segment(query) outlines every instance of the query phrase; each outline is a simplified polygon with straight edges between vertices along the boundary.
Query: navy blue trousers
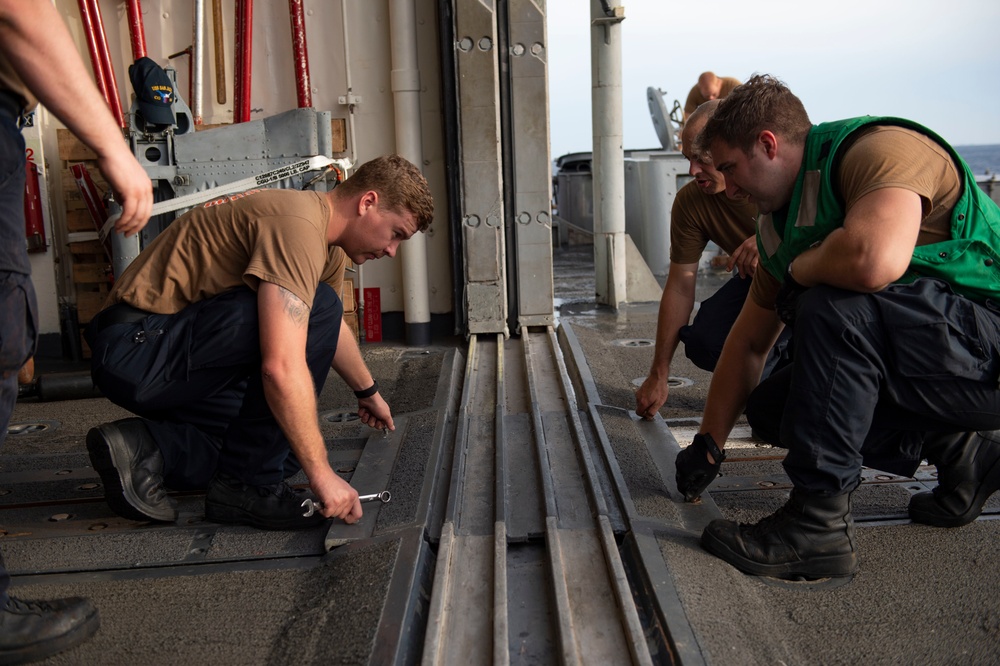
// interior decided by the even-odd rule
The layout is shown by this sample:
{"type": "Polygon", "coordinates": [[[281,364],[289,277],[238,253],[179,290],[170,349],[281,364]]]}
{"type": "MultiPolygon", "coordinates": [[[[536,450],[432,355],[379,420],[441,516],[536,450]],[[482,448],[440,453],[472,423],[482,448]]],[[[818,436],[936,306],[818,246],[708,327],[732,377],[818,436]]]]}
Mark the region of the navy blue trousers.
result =
{"type": "MultiPolygon", "coordinates": [[[[191,305],[172,315],[152,314],[137,322],[112,325],[92,336],[92,375],[95,383],[110,400],[144,418],[164,457],[164,481],[174,489],[204,489],[218,470],[252,485],[278,484],[286,475],[286,463],[297,469],[288,442],[267,404],[262,383],[260,341],[256,292],[244,286],[191,305]]],[[[343,313],[342,303],[332,288],[325,283],[318,286],[309,318],[306,356],[316,395],[322,389],[336,351],[343,313]]]]}
{"type": "MultiPolygon", "coordinates": [[[[747,298],[752,281],[750,277],[743,278],[737,273],[710,297],[702,302],[694,319],[690,325],[683,326],[679,331],[679,340],[684,343],[685,354],[697,367],[710,372],[714,371],[726,340],[747,298]]],[[[784,331],[772,349],[767,359],[763,374],[765,377],[788,362],[789,352],[790,331],[784,331]]]]}
{"type": "MultiPolygon", "coordinates": [[[[37,308],[35,292],[30,277],[30,269],[25,242],[24,200],[25,182],[25,144],[18,128],[12,119],[0,112],[0,446],[4,442],[11,416],[17,397],[17,372],[34,352],[37,341],[37,308]]],[[[6,605],[10,579],[0,554],[0,608],[6,605]]]]}
{"type": "Polygon", "coordinates": [[[923,440],[931,433],[967,432],[1000,429],[1000,313],[953,293],[944,281],[923,278],[910,285],[895,285],[872,295],[823,286],[811,288],[799,298],[794,329],[794,358],[791,364],[762,382],[750,396],[745,414],[756,435],[789,451],[783,464],[795,487],[815,494],[836,495],[851,491],[860,481],[862,464],[905,476],[912,475],[921,461],[923,440]]]}

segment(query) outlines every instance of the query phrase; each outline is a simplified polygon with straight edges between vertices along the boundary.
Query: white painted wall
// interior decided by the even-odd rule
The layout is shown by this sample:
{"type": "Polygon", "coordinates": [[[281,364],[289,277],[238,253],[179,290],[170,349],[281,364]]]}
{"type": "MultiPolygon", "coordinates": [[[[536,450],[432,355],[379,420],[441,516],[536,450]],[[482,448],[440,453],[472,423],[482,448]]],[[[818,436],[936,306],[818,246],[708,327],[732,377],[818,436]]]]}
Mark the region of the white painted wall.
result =
{"type": "MultiPolygon", "coordinates": [[[[356,145],[348,145],[348,152],[362,162],[395,150],[388,11],[388,0],[304,0],[313,106],[353,122],[356,145]],[[348,79],[354,95],[362,98],[352,114],[337,98],[347,95],[348,79]],[[346,2],[346,41],[343,17],[346,2]]],[[[436,0],[416,0],[424,158],[421,166],[434,194],[437,214],[427,240],[430,309],[432,314],[451,312],[451,257],[447,219],[436,0]]],[[[255,120],[294,108],[297,104],[287,0],[256,0],[253,4],[253,80],[251,86],[251,120],[255,120]]],[[[189,58],[186,54],[170,60],[167,56],[184,50],[193,42],[193,0],[143,0],[143,18],[148,56],[162,66],[177,69],[178,89],[190,106],[189,58]]],[[[203,110],[205,124],[232,123],[234,51],[235,0],[222,0],[226,53],[226,105],[217,103],[211,1],[206,1],[203,110]]],[[[132,60],[125,3],[118,0],[99,1],[124,109],[130,107],[132,91],[127,79],[127,67],[132,60]]],[[[403,311],[401,261],[387,258],[364,266],[364,287],[380,287],[383,312],[403,311]]],[[[75,38],[80,54],[89,65],[89,55],[83,33],[77,0],[54,0],[75,38]]],[[[50,164],[50,191],[60,192],[58,156],[54,121],[43,128],[43,139],[50,164]]],[[[71,286],[65,277],[51,278],[62,294],[71,295],[71,286]]],[[[37,269],[36,284],[46,277],[40,273],[60,271],[57,263],[37,269]]],[[[64,214],[62,202],[52,199],[52,209],[56,221],[64,214]]],[[[46,302],[42,307],[55,313],[55,330],[58,330],[58,306],[46,302]]],[[[56,263],[62,254],[56,246],[53,256],[56,263]]]]}

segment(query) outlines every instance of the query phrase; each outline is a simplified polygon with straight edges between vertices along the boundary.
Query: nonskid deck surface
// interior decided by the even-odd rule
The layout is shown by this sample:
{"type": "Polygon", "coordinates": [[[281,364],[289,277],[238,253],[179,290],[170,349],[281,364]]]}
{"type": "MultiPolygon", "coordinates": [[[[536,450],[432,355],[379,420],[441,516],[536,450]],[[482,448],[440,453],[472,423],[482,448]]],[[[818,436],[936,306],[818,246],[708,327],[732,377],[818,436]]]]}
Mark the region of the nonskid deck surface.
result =
{"type": "MultiPolygon", "coordinates": [[[[363,522],[296,532],[270,532],[206,523],[201,493],[176,494],[182,515],[176,524],[152,525],[117,518],[103,500],[100,480],[87,458],[83,440],[89,427],[128,415],[103,399],[18,403],[13,422],[41,429],[9,437],[0,458],[0,546],[15,577],[15,593],[28,599],[80,593],[93,599],[102,613],[102,629],[92,641],[53,659],[51,663],[523,663],[847,663],[851,662],[994,663],[1000,658],[1000,550],[996,548],[1000,502],[994,496],[981,520],[954,531],[914,525],[905,517],[909,494],[934,486],[933,467],[908,480],[869,470],[854,502],[862,567],[855,579],[794,583],[745,576],[699,548],[702,526],[719,516],[753,522],[782,505],[789,486],[780,464],[784,452],[755,442],[745,425],[735,430],[724,472],[698,506],[677,501],[672,458],[697,430],[710,376],[677,356],[670,399],[654,422],[635,418],[632,393],[650,365],[657,304],[601,308],[570,294],[556,329],[530,329],[510,339],[484,335],[427,350],[369,344],[363,352],[396,416],[397,430],[384,438],[355,421],[353,395],[333,378],[320,396],[321,421],[333,466],[363,493],[391,490],[390,504],[366,504],[363,522]]],[[[569,257],[576,267],[588,255],[578,252],[569,257]]]]}
{"type": "MultiPolygon", "coordinates": [[[[431,548],[425,526],[441,522],[427,516],[442,501],[431,499],[441,441],[452,439],[454,407],[445,403],[459,395],[463,353],[451,346],[420,349],[382,347],[366,355],[394,411],[397,429],[385,437],[357,421],[355,396],[340,381],[329,381],[319,399],[320,420],[333,468],[365,492],[391,491],[391,503],[365,503],[362,521],[335,536],[330,522],[319,528],[295,532],[269,532],[206,522],[203,492],[174,493],[181,513],[175,524],[151,524],[119,519],[105,503],[99,477],[90,464],[83,441],[89,427],[129,415],[105,400],[18,403],[14,416],[15,424],[36,424],[37,431],[9,437],[0,456],[1,548],[14,577],[14,594],[29,599],[78,594],[90,597],[101,611],[102,629],[92,641],[53,659],[53,663],[312,663],[332,656],[344,663],[412,661],[413,641],[400,643],[401,618],[417,618],[431,548]],[[334,535],[340,545],[327,553],[327,541],[334,535]]],[[[301,474],[289,482],[305,485],[301,474]]]]}

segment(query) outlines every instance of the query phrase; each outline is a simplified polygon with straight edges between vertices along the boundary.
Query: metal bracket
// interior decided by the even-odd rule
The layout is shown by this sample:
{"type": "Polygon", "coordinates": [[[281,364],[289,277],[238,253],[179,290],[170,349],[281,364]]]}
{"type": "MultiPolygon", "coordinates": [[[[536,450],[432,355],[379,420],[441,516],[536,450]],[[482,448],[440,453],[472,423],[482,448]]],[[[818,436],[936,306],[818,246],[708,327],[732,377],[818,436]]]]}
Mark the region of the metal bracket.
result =
{"type": "Polygon", "coordinates": [[[610,39],[609,28],[614,25],[623,22],[625,19],[624,6],[615,6],[611,15],[604,17],[594,18],[591,25],[604,27],[604,38],[605,44],[610,44],[610,39]]]}

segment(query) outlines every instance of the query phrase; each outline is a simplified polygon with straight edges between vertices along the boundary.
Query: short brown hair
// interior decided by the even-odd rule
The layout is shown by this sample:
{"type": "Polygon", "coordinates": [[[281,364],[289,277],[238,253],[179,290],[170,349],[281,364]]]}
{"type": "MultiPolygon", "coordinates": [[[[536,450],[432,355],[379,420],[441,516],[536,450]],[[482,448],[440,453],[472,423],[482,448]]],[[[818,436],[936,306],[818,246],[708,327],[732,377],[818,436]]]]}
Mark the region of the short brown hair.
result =
{"type": "Polygon", "coordinates": [[[796,144],[804,144],[812,125],[802,103],[783,82],[767,74],[755,75],[745,83],[736,87],[717,107],[698,138],[699,148],[709,150],[713,141],[720,140],[749,154],[760,132],[768,130],[796,144]]]}
{"type": "Polygon", "coordinates": [[[351,197],[373,190],[379,194],[379,206],[396,213],[407,211],[413,214],[416,220],[418,231],[426,231],[433,219],[433,200],[426,179],[416,166],[401,156],[393,154],[379,157],[362,164],[354,173],[336,188],[340,196],[351,197]]]}

